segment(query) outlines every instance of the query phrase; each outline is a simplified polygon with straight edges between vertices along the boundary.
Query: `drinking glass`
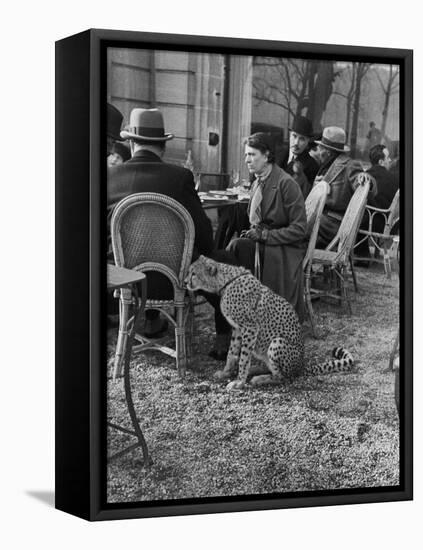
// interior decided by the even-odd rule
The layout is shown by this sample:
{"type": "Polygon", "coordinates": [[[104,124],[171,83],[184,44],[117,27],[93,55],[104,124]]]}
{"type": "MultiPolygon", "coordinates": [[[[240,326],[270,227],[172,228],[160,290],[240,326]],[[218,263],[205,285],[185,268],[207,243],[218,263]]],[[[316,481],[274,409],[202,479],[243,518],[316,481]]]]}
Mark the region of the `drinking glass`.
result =
{"type": "Polygon", "coordinates": [[[237,187],[240,177],[239,170],[233,169],[231,172],[230,179],[231,177],[231,187],[237,187]]]}

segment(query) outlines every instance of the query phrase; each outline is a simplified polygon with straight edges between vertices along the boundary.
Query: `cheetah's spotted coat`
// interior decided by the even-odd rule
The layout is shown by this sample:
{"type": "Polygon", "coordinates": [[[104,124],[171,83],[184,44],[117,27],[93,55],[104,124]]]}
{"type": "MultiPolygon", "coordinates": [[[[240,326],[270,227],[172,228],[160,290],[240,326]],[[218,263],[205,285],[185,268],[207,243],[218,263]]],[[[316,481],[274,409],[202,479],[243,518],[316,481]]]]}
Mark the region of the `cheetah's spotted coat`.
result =
{"type": "Polygon", "coordinates": [[[201,255],[190,267],[186,281],[188,289],[194,291],[200,289],[221,295],[221,311],[233,328],[231,342],[226,364],[224,370],[217,374],[219,378],[229,378],[232,371],[238,369],[238,380],[230,382],[228,389],[238,389],[244,387],[249,376],[251,355],[265,362],[270,374],[254,376],[250,382],[254,385],[273,383],[280,383],[285,379],[291,379],[302,374],[320,374],[344,371],[348,370],[353,363],[352,355],[343,348],[334,348],[333,353],[334,358],[320,365],[304,366],[304,346],[301,327],[295,310],[287,301],[262,284],[246,268],[219,263],[201,255]]]}

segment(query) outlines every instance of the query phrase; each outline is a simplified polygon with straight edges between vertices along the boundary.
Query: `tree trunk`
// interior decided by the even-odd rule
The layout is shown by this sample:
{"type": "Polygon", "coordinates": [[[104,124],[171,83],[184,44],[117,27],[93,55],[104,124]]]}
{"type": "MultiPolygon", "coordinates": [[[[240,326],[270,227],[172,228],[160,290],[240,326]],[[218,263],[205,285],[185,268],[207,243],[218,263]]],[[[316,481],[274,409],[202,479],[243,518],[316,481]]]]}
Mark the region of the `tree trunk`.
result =
{"type": "Polygon", "coordinates": [[[368,69],[369,65],[365,63],[358,63],[357,69],[355,90],[354,103],[353,101],[354,106],[351,129],[351,138],[350,142],[351,146],[351,152],[352,156],[355,156],[357,152],[357,144],[358,122],[360,105],[361,87],[362,80],[368,69]]]}
{"type": "Polygon", "coordinates": [[[307,117],[312,121],[314,130],[321,130],[321,120],[333,90],[334,71],[333,66],[333,62],[329,62],[323,61],[318,64],[316,76],[313,89],[310,95],[309,107],[307,113],[307,117]]]}
{"type": "Polygon", "coordinates": [[[306,62],[304,76],[301,82],[301,87],[297,103],[296,116],[302,115],[303,108],[309,109],[311,104],[313,100],[312,95],[314,83],[316,68],[315,63],[311,62],[306,62]]]}
{"type": "Polygon", "coordinates": [[[393,82],[392,71],[392,64],[390,67],[388,83],[387,84],[386,90],[384,90],[385,97],[384,100],[384,106],[382,112],[382,116],[381,133],[383,139],[385,136],[389,107],[391,92],[393,82]]]}
{"type": "Polygon", "coordinates": [[[356,72],[356,64],[357,63],[353,62],[351,72],[351,81],[350,88],[347,95],[346,108],[346,112],[345,133],[346,131],[348,141],[349,141],[350,135],[351,116],[352,112],[352,105],[354,97],[355,88],[356,72]]]}

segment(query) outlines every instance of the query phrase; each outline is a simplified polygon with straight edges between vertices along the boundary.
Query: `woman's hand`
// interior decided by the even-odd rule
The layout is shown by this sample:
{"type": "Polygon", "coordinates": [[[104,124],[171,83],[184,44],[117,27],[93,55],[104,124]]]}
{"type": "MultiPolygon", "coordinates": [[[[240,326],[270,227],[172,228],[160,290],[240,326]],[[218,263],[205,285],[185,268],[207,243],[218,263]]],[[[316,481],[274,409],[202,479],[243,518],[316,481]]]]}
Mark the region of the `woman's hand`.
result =
{"type": "Polygon", "coordinates": [[[262,242],[263,240],[263,232],[265,231],[263,227],[259,226],[255,226],[255,227],[242,231],[240,235],[241,238],[248,238],[256,242],[262,242]]]}

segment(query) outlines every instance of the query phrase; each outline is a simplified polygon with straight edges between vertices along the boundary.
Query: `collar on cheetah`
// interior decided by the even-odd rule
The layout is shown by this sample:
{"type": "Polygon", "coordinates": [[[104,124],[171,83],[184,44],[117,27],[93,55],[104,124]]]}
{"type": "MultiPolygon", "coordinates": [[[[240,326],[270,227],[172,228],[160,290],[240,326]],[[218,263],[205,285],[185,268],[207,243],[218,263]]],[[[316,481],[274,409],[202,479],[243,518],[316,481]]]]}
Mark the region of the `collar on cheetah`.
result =
{"type": "Polygon", "coordinates": [[[251,273],[249,272],[245,273],[243,273],[236,276],[223,285],[219,290],[220,295],[222,296],[223,292],[231,283],[240,278],[248,276],[251,276],[251,273]]]}

